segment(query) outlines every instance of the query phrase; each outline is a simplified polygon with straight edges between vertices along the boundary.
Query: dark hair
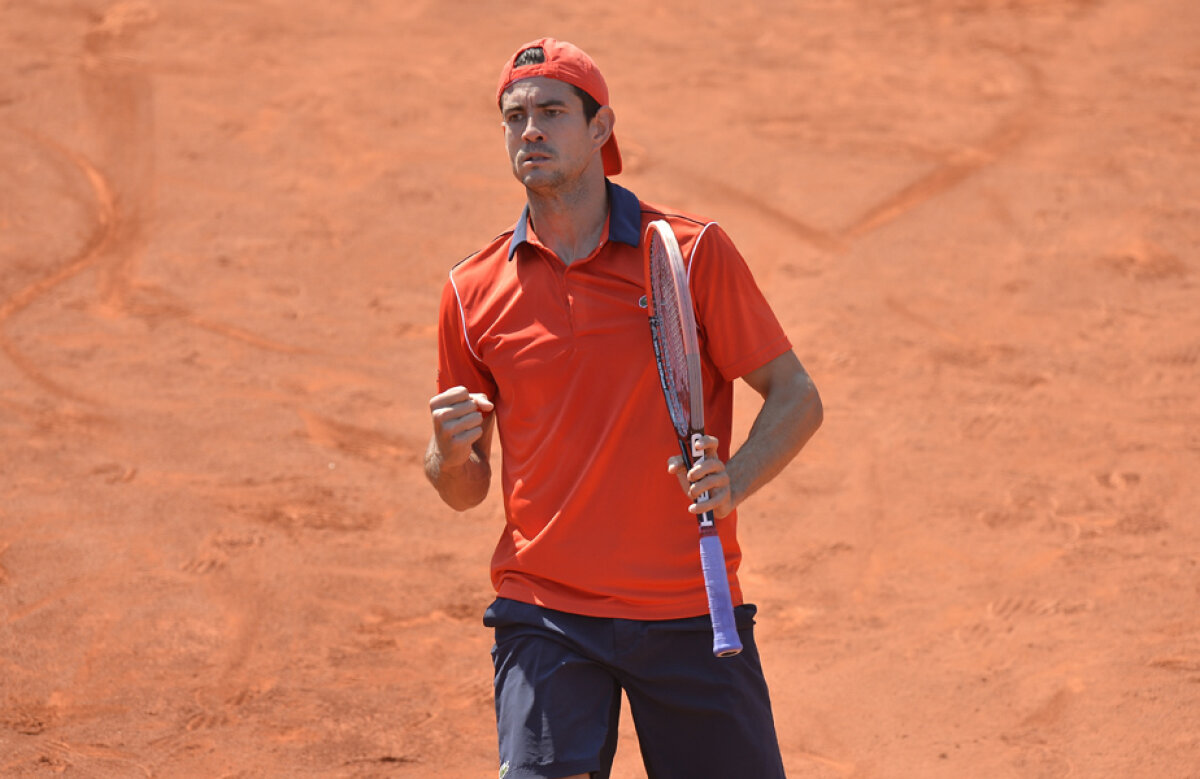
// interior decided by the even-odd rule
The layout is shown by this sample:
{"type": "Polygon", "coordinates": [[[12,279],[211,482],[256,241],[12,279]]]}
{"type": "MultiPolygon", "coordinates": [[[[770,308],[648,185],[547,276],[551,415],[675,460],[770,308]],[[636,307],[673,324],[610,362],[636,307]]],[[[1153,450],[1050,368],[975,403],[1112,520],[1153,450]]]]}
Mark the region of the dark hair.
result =
{"type": "MultiPolygon", "coordinates": [[[[514,60],[514,68],[535,64],[545,63],[545,55],[542,47],[531,47],[520,52],[514,60]]],[[[584,90],[574,85],[569,85],[582,101],[585,118],[588,123],[595,117],[601,106],[597,100],[584,90]]]]}

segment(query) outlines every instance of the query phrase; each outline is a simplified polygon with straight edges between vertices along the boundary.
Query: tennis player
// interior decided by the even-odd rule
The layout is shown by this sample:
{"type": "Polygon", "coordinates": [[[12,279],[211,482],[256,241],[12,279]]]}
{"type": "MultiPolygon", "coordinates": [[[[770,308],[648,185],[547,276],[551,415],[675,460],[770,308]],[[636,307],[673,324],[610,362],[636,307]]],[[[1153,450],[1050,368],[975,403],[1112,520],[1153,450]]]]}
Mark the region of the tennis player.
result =
{"type": "Polygon", "coordinates": [[[768,693],[753,635],[755,607],[745,602],[738,581],[737,506],[785,468],[819,427],[823,413],[818,394],[738,250],[717,223],[646,203],[609,179],[623,169],[607,85],[592,58],[570,43],[544,38],[521,46],[503,66],[496,94],[512,173],[525,188],[528,203],[513,227],[452,268],[440,304],[437,393],[430,401],[434,431],[425,458],[425,472],[447,505],[461,511],[482,503],[490,489],[493,434],[499,431],[501,484],[506,520],[490,565],[497,596],[483,619],[495,631],[494,662],[500,777],[609,777],[615,751],[621,692],[626,692],[650,779],[771,778],[784,776],[768,693]],[[641,242],[648,221],[666,219],[680,240],[700,328],[707,419],[706,460],[688,471],[682,464],[660,388],[647,320],[641,242]],[[698,548],[696,515],[712,508],[717,517],[743,651],[733,658],[715,658],[698,548]],[[762,397],[761,408],[745,442],[730,456],[734,380],[740,378],[762,397]]]}

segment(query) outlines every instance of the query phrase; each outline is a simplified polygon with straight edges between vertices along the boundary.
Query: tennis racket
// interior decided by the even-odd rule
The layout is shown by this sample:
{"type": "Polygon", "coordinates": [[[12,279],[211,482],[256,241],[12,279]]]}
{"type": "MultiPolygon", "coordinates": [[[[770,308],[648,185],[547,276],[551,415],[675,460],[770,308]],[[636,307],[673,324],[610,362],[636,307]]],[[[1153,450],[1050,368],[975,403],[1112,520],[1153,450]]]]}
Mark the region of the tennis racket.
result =
{"type": "MultiPolygon", "coordinates": [[[[672,229],[665,220],[656,220],[649,223],[645,232],[644,251],[646,297],[650,328],[660,381],[667,407],[684,460],[689,469],[704,458],[702,441],[704,422],[703,391],[697,330],[681,252],[672,229]]],[[[720,657],[736,656],[742,649],[735,622],[724,555],[712,512],[708,510],[699,517],[701,563],[714,635],[713,654],[720,657]]],[[[707,491],[698,500],[707,500],[707,491]]]]}

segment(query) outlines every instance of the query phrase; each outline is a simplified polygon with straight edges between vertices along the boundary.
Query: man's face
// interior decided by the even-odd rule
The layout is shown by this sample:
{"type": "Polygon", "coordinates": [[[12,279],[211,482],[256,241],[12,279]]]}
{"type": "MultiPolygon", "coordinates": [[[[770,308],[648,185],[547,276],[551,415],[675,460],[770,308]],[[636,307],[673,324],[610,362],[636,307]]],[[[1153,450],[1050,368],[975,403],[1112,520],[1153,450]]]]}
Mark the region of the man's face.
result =
{"type": "Polygon", "coordinates": [[[506,145],[515,177],[532,190],[552,191],[578,178],[594,158],[599,165],[598,153],[601,147],[594,131],[584,115],[582,100],[568,83],[545,77],[533,77],[516,82],[503,93],[500,102],[506,145]]]}

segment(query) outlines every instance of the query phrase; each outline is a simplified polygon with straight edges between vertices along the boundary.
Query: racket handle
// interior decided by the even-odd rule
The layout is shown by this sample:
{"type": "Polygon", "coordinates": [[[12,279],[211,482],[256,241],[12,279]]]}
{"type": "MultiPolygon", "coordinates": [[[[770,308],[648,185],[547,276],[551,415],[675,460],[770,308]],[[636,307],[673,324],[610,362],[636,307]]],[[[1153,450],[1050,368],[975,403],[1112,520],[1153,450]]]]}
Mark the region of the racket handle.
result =
{"type": "MultiPolygon", "coordinates": [[[[693,433],[690,438],[690,444],[691,466],[701,464],[706,459],[701,433],[693,433]]],[[[701,529],[714,528],[714,517],[711,511],[704,513],[701,518],[701,529]]],[[[708,500],[709,496],[709,492],[705,491],[695,501],[699,503],[708,500]]]]}
{"type": "Polygon", "coordinates": [[[739,654],[743,647],[738,634],[734,616],[728,579],[722,545],[714,527],[709,532],[702,531],[700,541],[700,555],[714,637],[713,654],[718,657],[729,657],[739,654]]]}

